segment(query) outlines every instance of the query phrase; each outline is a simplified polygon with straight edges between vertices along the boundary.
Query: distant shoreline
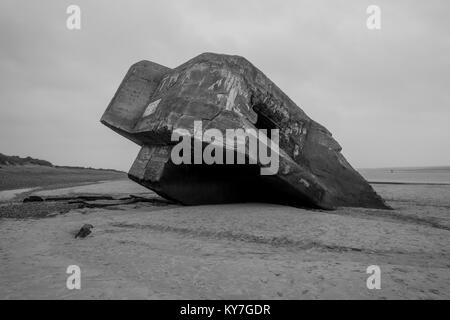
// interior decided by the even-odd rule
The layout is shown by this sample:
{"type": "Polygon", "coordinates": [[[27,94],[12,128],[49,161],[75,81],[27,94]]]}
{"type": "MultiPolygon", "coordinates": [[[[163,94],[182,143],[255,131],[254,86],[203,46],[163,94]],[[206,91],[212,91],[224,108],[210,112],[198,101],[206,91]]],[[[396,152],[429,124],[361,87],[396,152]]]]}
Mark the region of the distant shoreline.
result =
{"type": "Polygon", "coordinates": [[[421,167],[388,167],[362,168],[358,168],[355,170],[360,171],[391,171],[389,170],[398,171],[423,171],[427,170],[436,171],[450,171],[450,166],[425,166],[421,167]]]}
{"type": "Polygon", "coordinates": [[[369,184],[381,184],[400,185],[450,185],[450,183],[440,182],[403,182],[385,181],[368,181],[369,184]]]}
{"type": "Polygon", "coordinates": [[[450,185],[450,168],[446,167],[436,167],[432,168],[415,169],[409,168],[398,169],[394,168],[388,169],[371,169],[359,170],[359,172],[369,183],[376,184],[421,185],[426,185],[430,186],[435,185],[450,185]]]}

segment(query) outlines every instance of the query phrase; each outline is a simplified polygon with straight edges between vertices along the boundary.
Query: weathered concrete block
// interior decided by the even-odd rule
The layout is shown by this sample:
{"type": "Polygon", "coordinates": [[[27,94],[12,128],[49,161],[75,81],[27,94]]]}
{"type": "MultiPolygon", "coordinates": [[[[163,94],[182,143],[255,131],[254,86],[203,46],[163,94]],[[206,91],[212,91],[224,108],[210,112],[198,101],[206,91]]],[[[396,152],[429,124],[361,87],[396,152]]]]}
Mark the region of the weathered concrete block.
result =
{"type": "MultiPolygon", "coordinates": [[[[258,69],[242,57],[207,53],[203,53],[173,70],[148,61],[141,61],[131,67],[103,116],[100,122],[143,147],[129,173],[129,177],[164,197],[185,204],[197,204],[251,201],[260,201],[330,209],[340,206],[355,206],[377,208],[388,208],[367,182],[351,166],[341,154],[341,147],[326,128],[311,119],[298,106],[258,69]],[[205,142],[204,137],[196,140],[195,124],[200,122],[202,130],[215,129],[225,137],[228,129],[278,129],[279,141],[277,145],[269,139],[266,145],[279,146],[279,150],[272,150],[279,158],[278,171],[273,175],[261,175],[262,162],[257,159],[255,164],[247,164],[252,156],[248,143],[243,151],[228,140],[211,139],[205,142]],[[236,157],[240,154],[248,160],[246,164],[175,164],[170,154],[178,141],[173,141],[173,133],[188,132],[193,138],[192,151],[197,143],[203,151],[212,141],[222,148],[224,154],[232,150],[236,157]]],[[[264,139],[258,136],[258,142],[265,144],[264,139]]],[[[195,158],[194,151],[189,157],[195,158]]]]}

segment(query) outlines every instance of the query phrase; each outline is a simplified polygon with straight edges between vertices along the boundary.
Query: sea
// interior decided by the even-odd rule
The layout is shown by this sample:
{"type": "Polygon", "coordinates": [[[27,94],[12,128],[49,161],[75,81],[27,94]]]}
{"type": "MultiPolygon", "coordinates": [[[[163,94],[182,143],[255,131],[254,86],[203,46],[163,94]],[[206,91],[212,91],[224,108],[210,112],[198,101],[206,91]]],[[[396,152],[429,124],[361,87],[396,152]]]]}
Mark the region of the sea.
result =
{"type": "Polygon", "coordinates": [[[370,183],[382,183],[405,184],[450,184],[450,166],[443,166],[441,167],[422,167],[384,168],[362,169],[358,169],[361,175],[370,183]]]}

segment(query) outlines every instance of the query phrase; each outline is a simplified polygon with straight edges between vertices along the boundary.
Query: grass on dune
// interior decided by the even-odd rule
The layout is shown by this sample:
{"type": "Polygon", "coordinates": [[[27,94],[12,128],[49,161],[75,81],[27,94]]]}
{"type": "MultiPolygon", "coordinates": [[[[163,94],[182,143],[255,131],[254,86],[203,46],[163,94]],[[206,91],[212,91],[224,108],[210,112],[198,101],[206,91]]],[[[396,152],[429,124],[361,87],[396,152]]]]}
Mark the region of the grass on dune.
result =
{"type": "Polygon", "coordinates": [[[61,186],[69,184],[100,181],[105,180],[114,180],[123,179],[127,177],[126,173],[118,171],[100,169],[78,168],[59,167],[37,166],[0,166],[0,190],[7,190],[38,187],[61,186]]]}

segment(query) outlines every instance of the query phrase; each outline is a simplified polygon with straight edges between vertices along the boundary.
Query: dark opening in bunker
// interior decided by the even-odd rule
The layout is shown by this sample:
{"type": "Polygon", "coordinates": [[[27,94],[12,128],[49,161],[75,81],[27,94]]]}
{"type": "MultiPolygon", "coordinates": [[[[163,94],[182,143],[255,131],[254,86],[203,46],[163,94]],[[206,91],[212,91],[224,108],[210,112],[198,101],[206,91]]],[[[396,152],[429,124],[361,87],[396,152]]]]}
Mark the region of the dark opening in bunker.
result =
{"type": "Polygon", "coordinates": [[[164,169],[164,175],[161,180],[158,187],[152,184],[152,188],[162,196],[186,205],[231,203],[254,202],[270,203],[295,206],[300,207],[314,207],[308,198],[299,196],[298,190],[296,190],[276,176],[261,176],[259,165],[223,164],[186,164],[176,165],[171,163],[164,169]],[[177,195],[171,197],[167,195],[177,195]],[[163,194],[161,190],[165,191],[163,194]]]}
{"type": "Polygon", "coordinates": [[[264,105],[262,104],[258,104],[253,107],[253,109],[257,114],[257,120],[254,126],[258,129],[266,129],[268,138],[271,139],[271,130],[274,129],[279,129],[277,125],[268,117],[264,114],[262,110],[264,110],[264,105]]]}

